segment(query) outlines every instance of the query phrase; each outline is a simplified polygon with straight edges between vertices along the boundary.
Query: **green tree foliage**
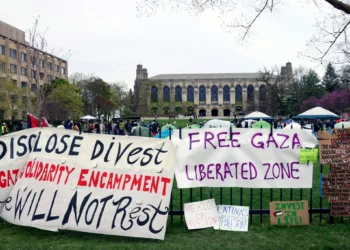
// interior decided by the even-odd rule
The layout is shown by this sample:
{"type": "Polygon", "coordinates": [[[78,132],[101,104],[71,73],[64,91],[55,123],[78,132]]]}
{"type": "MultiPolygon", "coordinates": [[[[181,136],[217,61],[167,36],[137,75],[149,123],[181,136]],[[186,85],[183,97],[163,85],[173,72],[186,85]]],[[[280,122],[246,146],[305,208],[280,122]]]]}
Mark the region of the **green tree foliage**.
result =
{"type": "Polygon", "coordinates": [[[297,83],[300,85],[300,89],[301,93],[299,94],[303,101],[304,100],[311,98],[309,97],[314,97],[319,98],[326,94],[327,92],[326,88],[322,85],[320,79],[318,75],[314,70],[310,69],[309,69],[307,73],[301,77],[300,82],[297,83]]]}
{"type": "Polygon", "coordinates": [[[0,78],[0,109],[6,111],[11,118],[11,119],[15,119],[17,115],[21,113],[22,111],[26,111],[27,103],[26,93],[26,89],[18,88],[15,82],[10,78],[0,78]]]}
{"type": "Polygon", "coordinates": [[[325,74],[322,81],[323,84],[326,88],[328,92],[331,92],[340,88],[340,81],[339,77],[336,72],[335,69],[331,63],[330,62],[327,66],[325,74]]]}
{"type": "Polygon", "coordinates": [[[66,114],[66,120],[67,118],[74,119],[78,119],[82,114],[83,103],[81,97],[77,88],[71,84],[70,85],[67,81],[68,84],[65,83],[56,85],[49,94],[48,99],[52,101],[52,102],[56,102],[57,107],[59,107],[59,112],[62,113],[66,114]]]}

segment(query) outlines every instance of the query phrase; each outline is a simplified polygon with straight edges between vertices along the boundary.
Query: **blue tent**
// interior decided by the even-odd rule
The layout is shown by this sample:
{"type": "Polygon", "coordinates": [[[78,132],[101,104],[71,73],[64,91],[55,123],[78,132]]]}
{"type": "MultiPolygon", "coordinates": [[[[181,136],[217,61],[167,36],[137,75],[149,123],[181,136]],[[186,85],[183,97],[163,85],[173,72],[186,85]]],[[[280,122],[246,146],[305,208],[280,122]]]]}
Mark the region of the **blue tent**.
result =
{"type": "Polygon", "coordinates": [[[169,130],[165,130],[163,131],[162,131],[155,135],[154,138],[165,138],[169,137],[170,133],[170,131],[171,131],[171,134],[173,134],[173,130],[169,130]]]}

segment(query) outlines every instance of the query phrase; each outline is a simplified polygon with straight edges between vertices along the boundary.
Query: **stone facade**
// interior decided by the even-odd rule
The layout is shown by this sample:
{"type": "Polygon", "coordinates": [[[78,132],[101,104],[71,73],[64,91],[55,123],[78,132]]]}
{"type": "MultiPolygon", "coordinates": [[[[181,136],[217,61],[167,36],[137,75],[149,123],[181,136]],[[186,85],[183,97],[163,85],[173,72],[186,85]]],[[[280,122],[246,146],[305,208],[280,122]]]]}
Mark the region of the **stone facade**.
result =
{"type": "MultiPolygon", "coordinates": [[[[134,86],[134,112],[138,115],[144,116],[157,115],[182,114],[183,115],[195,113],[199,116],[231,116],[235,113],[240,114],[248,113],[256,110],[265,111],[266,101],[267,96],[265,83],[261,81],[259,73],[239,73],[195,74],[164,74],[148,78],[147,69],[143,69],[142,65],[137,65],[135,85],[134,86]]],[[[292,79],[292,64],[288,62],[285,67],[281,67],[281,75],[285,75],[285,79],[292,79]]]]}

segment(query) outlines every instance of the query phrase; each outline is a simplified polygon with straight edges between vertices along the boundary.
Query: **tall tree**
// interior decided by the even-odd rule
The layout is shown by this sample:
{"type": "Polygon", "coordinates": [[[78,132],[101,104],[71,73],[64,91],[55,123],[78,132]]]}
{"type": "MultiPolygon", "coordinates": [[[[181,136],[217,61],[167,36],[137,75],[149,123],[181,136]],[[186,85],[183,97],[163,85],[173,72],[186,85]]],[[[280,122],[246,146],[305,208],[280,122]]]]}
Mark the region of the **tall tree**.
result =
{"type": "Polygon", "coordinates": [[[333,91],[340,88],[340,82],[339,77],[336,72],[335,69],[331,63],[328,63],[322,82],[323,84],[326,88],[328,92],[332,92],[333,91]]]}
{"type": "MultiPolygon", "coordinates": [[[[208,10],[217,12],[225,21],[223,26],[230,29],[235,29],[239,39],[243,41],[249,37],[260,18],[266,14],[273,14],[280,9],[287,6],[287,0],[189,0],[138,0],[138,4],[137,8],[139,16],[149,16],[154,14],[159,8],[166,9],[166,4],[169,3],[171,9],[179,9],[187,11],[192,14],[202,13],[208,10]],[[228,22],[225,18],[229,18],[228,22]]],[[[343,62],[344,56],[350,60],[348,36],[350,23],[349,17],[350,13],[350,2],[338,0],[313,0],[311,1],[297,1],[301,4],[307,3],[312,5],[317,12],[315,17],[317,30],[316,34],[313,34],[307,44],[308,48],[307,56],[314,59],[322,61],[329,52],[341,52],[342,56],[339,60],[343,62]]]]}
{"type": "Polygon", "coordinates": [[[28,104],[28,99],[26,96],[26,89],[18,88],[16,84],[12,79],[7,77],[8,78],[0,78],[0,109],[3,110],[7,111],[11,119],[16,119],[18,114],[19,114],[24,111],[26,111],[26,108],[28,104]]]}
{"type": "Polygon", "coordinates": [[[343,89],[350,89],[350,65],[346,65],[342,67],[339,74],[340,80],[340,87],[343,89]]]}
{"type": "Polygon", "coordinates": [[[309,69],[307,73],[301,77],[301,81],[300,83],[303,88],[303,99],[305,100],[310,98],[313,97],[319,98],[325,95],[327,92],[325,88],[321,83],[321,81],[318,75],[314,70],[310,69],[309,69]]]}

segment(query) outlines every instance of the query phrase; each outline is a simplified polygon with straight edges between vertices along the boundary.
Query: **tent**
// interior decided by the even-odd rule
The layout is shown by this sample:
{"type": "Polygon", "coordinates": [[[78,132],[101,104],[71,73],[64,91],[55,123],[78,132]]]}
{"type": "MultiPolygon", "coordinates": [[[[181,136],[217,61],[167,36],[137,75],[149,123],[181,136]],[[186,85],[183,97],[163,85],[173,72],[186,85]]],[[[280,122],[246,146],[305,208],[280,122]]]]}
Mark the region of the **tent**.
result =
{"type": "Polygon", "coordinates": [[[332,112],[321,107],[315,107],[300,114],[294,117],[294,119],[326,119],[335,118],[339,118],[339,116],[332,112]]]}
{"type": "Polygon", "coordinates": [[[243,120],[245,121],[241,121],[243,122],[241,123],[243,128],[244,128],[246,123],[248,123],[248,127],[249,127],[253,126],[251,125],[257,122],[256,120],[243,120]]]}
{"type": "Polygon", "coordinates": [[[151,138],[153,135],[154,134],[150,133],[150,129],[147,127],[140,126],[136,126],[132,128],[131,135],[133,136],[150,137],[151,134],[151,138]]]}
{"type": "Polygon", "coordinates": [[[203,125],[203,128],[229,128],[230,126],[234,127],[235,126],[228,121],[221,120],[217,119],[212,119],[214,120],[211,120],[207,122],[203,125]]]}
{"type": "Polygon", "coordinates": [[[254,112],[253,112],[245,116],[244,119],[255,120],[261,119],[266,120],[271,120],[275,119],[261,112],[256,111],[254,112]]]}
{"type": "Polygon", "coordinates": [[[271,124],[265,121],[259,121],[257,122],[252,125],[252,128],[271,128],[271,124]]]}
{"type": "Polygon", "coordinates": [[[283,128],[285,129],[301,129],[301,125],[297,123],[290,123],[283,128]]]}
{"type": "MultiPolygon", "coordinates": [[[[170,133],[170,130],[166,130],[162,131],[155,135],[154,138],[165,138],[169,137],[170,133]]],[[[171,134],[173,134],[173,130],[171,130],[171,134]]]]}
{"type": "Polygon", "coordinates": [[[336,124],[335,124],[334,128],[350,128],[350,122],[341,122],[336,124]]]}
{"type": "Polygon", "coordinates": [[[162,131],[167,130],[169,130],[170,127],[172,130],[176,130],[177,129],[176,126],[175,126],[171,124],[166,124],[168,125],[165,125],[162,127],[161,128],[162,131]]]}
{"type": "Polygon", "coordinates": [[[96,120],[98,119],[92,116],[88,115],[86,116],[84,116],[79,119],[83,120],[96,120]]]}
{"type": "Polygon", "coordinates": [[[196,124],[191,124],[193,125],[190,125],[186,127],[183,128],[185,129],[199,129],[200,127],[200,126],[196,124]]]}

